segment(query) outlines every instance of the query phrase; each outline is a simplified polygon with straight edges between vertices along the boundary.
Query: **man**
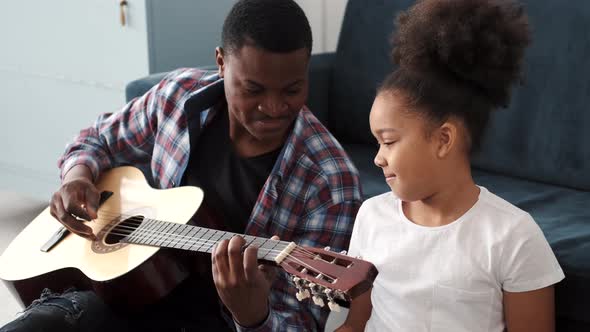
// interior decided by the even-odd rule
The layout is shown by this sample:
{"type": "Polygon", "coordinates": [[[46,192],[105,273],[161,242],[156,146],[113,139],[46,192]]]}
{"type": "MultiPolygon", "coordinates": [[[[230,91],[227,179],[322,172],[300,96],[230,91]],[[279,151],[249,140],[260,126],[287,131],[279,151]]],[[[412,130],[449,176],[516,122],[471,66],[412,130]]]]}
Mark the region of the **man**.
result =
{"type": "MultiPolygon", "coordinates": [[[[133,165],[141,169],[154,188],[169,188],[181,185],[198,185],[205,191],[204,209],[211,218],[206,222],[195,219],[196,224],[264,237],[277,235],[283,240],[314,247],[329,246],[338,251],[347,248],[354,218],[361,202],[360,184],[356,170],[339,144],[304,105],[308,91],[308,68],[312,45],[311,31],[307,19],[299,6],[293,0],[239,0],[223,23],[222,46],[216,49],[217,73],[210,73],[194,69],[182,69],[172,72],[143,96],[132,101],[119,112],[100,116],[93,126],[83,130],[58,162],[62,172],[62,185],[52,198],[51,213],[74,233],[90,238],[94,237],[90,228],[74,219],[74,215],[90,220],[96,218],[99,193],[93,183],[102,172],[120,165],[133,165]]],[[[122,317],[114,313],[92,292],[72,291],[61,294],[46,293],[17,320],[4,327],[0,331],[25,330],[40,328],[66,330],[125,329],[188,330],[192,329],[218,331],[225,330],[322,330],[328,313],[308,300],[295,301],[295,290],[285,273],[279,272],[271,282],[263,268],[257,267],[255,247],[249,247],[242,253],[244,241],[240,236],[217,243],[208,268],[208,277],[215,284],[208,291],[201,280],[189,278],[163,300],[136,316],[122,317]],[[223,303],[225,318],[217,303],[223,303]]]]}

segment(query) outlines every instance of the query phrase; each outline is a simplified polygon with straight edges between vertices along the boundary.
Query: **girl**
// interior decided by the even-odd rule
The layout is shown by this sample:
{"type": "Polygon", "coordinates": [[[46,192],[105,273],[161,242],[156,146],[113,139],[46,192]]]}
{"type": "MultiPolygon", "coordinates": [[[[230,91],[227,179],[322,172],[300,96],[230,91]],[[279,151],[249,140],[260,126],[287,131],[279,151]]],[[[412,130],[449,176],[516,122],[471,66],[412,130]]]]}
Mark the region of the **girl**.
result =
{"type": "Polygon", "coordinates": [[[554,285],[565,277],[543,234],[530,215],[474,183],[470,169],[469,155],[478,147],[491,111],[509,103],[511,85],[519,80],[524,50],[529,43],[528,20],[520,6],[507,0],[422,0],[398,17],[392,56],[398,67],[385,81],[379,90],[370,114],[370,129],[380,145],[374,162],[382,171],[391,191],[366,201],[358,213],[348,254],[373,262],[380,271],[372,290],[353,301],[346,322],[338,331],[483,332],[554,331],[554,285]]]}

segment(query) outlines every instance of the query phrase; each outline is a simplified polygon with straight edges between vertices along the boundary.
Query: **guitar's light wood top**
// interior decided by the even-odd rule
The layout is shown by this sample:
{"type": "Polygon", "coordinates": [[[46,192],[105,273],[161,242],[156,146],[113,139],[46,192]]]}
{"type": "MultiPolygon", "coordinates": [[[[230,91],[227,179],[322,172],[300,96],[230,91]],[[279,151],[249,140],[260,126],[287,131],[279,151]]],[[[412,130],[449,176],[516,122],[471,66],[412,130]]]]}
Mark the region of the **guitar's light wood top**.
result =
{"type": "MultiPolygon", "coordinates": [[[[48,207],[26,227],[13,241],[0,257],[0,279],[12,281],[26,279],[60,269],[71,267],[79,269],[87,276],[96,281],[104,281],[116,278],[135,268],[154,254],[159,248],[130,244],[116,251],[105,254],[97,254],[92,250],[90,241],[71,233],[47,253],[39,250],[62,225],[49,214],[48,207]]],[[[86,223],[97,233],[104,225],[109,223],[114,215],[122,215],[139,214],[149,218],[184,224],[188,222],[198,208],[203,198],[203,192],[197,187],[185,187],[163,190],[157,190],[150,187],[140,171],[132,167],[121,167],[109,171],[97,184],[98,190],[107,190],[115,192],[99,209],[98,219],[86,223]]]]}

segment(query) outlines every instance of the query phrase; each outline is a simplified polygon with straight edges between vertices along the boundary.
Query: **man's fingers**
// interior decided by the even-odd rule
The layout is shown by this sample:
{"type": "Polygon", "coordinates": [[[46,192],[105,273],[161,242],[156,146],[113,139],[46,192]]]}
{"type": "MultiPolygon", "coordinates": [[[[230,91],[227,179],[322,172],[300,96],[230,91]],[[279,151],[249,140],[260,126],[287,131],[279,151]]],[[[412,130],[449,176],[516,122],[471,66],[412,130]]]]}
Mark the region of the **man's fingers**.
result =
{"type": "Polygon", "coordinates": [[[100,194],[94,185],[88,181],[76,180],[65,184],[60,188],[59,193],[62,199],[65,210],[71,214],[88,221],[92,220],[97,218],[97,211],[100,198],[100,194]]]}
{"type": "Polygon", "coordinates": [[[85,220],[91,220],[91,218],[86,211],[86,201],[84,192],[77,191],[61,190],[61,198],[63,207],[65,211],[76,216],[85,220]]]}
{"type": "Polygon", "coordinates": [[[57,194],[52,201],[52,215],[59,221],[69,230],[73,233],[91,240],[97,239],[93,232],[91,228],[74,218],[70,213],[66,211],[63,205],[63,202],[57,194]]]}
{"type": "Polygon", "coordinates": [[[97,219],[98,215],[97,214],[98,207],[100,199],[100,194],[93,185],[92,187],[88,187],[86,191],[86,201],[85,212],[86,210],[88,216],[92,219],[97,219]]]}
{"type": "Polygon", "coordinates": [[[255,246],[248,246],[244,252],[243,263],[243,267],[245,275],[246,280],[250,282],[254,281],[257,275],[258,271],[258,261],[257,257],[258,253],[258,248],[255,246]]]}
{"type": "Polygon", "coordinates": [[[228,248],[229,264],[230,271],[232,275],[235,279],[233,280],[236,282],[245,278],[244,271],[244,264],[243,262],[244,258],[242,255],[243,251],[243,247],[245,244],[245,240],[240,236],[234,236],[229,242],[228,248]]]}
{"type": "Polygon", "coordinates": [[[212,253],[212,264],[216,270],[218,274],[219,279],[225,279],[229,272],[227,253],[227,248],[229,241],[227,240],[223,240],[215,245],[215,249],[212,253]]]}

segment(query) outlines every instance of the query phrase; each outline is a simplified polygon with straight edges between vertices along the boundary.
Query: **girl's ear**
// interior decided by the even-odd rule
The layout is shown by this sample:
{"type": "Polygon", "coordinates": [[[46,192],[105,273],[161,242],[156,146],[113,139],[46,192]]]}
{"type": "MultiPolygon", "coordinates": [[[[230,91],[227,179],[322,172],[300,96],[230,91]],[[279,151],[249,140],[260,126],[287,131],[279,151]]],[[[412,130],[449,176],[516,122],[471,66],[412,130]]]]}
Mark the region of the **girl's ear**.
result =
{"type": "Polygon", "coordinates": [[[459,129],[457,123],[454,121],[446,121],[438,128],[435,139],[437,145],[437,149],[436,153],[438,158],[443,159],[447,157],[456,146],[458,141],[459,129]]]}
{"type": "Polygon", "coordinates": [[[215,51],[216,55],[216,63],[218,67],[218,73],[221,78],[225,77],[224,76],[225,65],[224,52],[222,48],[220,47],[216,47],[215,51]]]}

